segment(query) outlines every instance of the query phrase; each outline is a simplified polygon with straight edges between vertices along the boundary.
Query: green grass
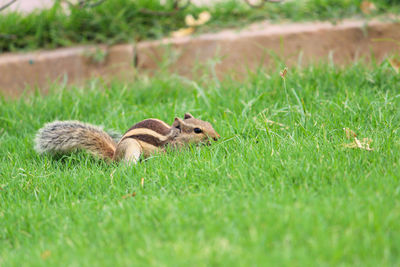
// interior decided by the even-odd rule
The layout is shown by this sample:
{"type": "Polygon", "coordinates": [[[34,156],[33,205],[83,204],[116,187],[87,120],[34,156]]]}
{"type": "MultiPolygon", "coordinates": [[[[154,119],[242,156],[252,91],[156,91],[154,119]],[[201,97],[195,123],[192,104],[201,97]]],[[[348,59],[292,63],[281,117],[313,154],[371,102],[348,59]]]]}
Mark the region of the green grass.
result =
{"type": "MultiPolygon", "coordinates": [[[[241,27],[255,21],[269,19],[274,21],[289,20],[293,21],[316,20],[328,20],[335,21],[348,17],[369,17],[362,14],[360,7],[361,0],[306,0],[287,1],[281,4],[266,3],[263,8],[257,9],[250,8],[243,0],[228,0],[208,8],[191,5],[187,8],[171,16],[150,15],[142,12],[143,8],[160,11],[168,12],[172,10],[171,0],[165,5],[161,5],[159,0],[109,0],[93,8],[72,8],[68,16],[57,2],[52,8],[45,10],[38,10],[32,13],[25,15],[13,12],[9,13],[2,12],[0,18],[0,53],[9,51],[30,50],[41,48],[52,48],[83,44],[103,43],[110,44],[132,42],[147,39],[157,39],[168,35],[173,31],[185,26],[184,19],[187,14],[197,14],[206,9],[212,14],[212,20],[199,29],[198,33],[212,31],[228,27],[241,27]]],[[[371,16],[390,13],[400,13],[400,2],[388,0],[375,0],[377,10],[371,16]]]]}
{"type": "Polygon", "coordinates": [[[278,68],[268,71],[260,69],[241,83],[228,78],[218,81],[204,77],[196,78],[198,88],[179,76],[159,73],[156,78],[142,77],[132,84],[92,82],[82,89],[55,86],[47,97],[36,95],[19,100],[0,101],[0,266],[44,265],[91,266],[105,265],[200,266],[218,265],[229,266],[281,265],[300,266],[398,266],[400,249],[400,96],[398,92],[400,77],[386,64],[366,68],[362,63],[341,69],[324,65],[290,70],[286,78],[287,96],[278,68]],[[76,119],[123,131],[136,122],[149,117],[156,117],[172,123],[174,116],[182,116],[186,111],[211,122],[223,139],[209,147],[194,147],[184,151],[157,155],[133,167],[115,164],[108,165],[84,153],[77,153],[59,158],[37,155],[33,149],[33,139],[36,132],[44,123],[57,119],[76,119]],[[342,143],[349,143],[343,131],[344,126],[353,129],[360,140],[365,137],[373,139],[371,152],[343,147],[342,143]],[[267,124],[266,119],[285,124],[288,128],[267,124]],[[123,198],[135,192],[137,196],[123,198]]]}

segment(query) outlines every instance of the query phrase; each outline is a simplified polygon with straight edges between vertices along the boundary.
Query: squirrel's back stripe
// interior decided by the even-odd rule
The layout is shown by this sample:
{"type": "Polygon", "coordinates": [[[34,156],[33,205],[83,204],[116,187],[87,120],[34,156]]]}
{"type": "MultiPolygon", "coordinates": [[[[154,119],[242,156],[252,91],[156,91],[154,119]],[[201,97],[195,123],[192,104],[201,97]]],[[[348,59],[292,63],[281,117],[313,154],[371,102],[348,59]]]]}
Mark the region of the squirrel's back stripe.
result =
{"type": "Polygon", "coordinates": [[[157,147],[163,146],[166,142],[166,140],[163,141],[154,136],[146,134],[139,134],[137,135],[132,135],[125,138],[133,138],[140,141],[150,144],[157,147]]]}
{"type": "Polygon", "coordinates": [[[171,130],[171,126],[160,120],[156,119],[146,119],[134,125],[129,129],[125,135],[132,130],[140,128],[150,129],[155,132],[161,135],[161,136],[165,136],[169,134],[171,130]]]}
{"type": "Polygon", "coordinates": [[[141,135],[145,135],[152,136],[157,139],[161,141],[166,141],[168,138],[170,134],[170,132],[167,133],[167,135],[162,135],[150,129],[144,128],[138,128],[128,131],[123,137],[123,138],[127,138],[141,135]]]}

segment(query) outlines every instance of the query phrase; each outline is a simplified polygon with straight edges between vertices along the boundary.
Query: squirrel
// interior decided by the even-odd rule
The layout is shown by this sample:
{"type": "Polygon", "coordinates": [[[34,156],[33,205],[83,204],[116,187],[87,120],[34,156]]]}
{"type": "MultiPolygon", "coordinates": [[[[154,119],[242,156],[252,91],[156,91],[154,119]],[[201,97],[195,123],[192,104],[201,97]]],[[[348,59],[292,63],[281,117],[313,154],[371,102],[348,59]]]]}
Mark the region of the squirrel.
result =
{"type": "Polygon", "coordinates": [[[92,154],[104,159],[118,162],[123,161],[130,163],[137,163],[141,156],[147,157],[156,152],[164,151],[167,146],[174,148],[178,148],[188,144],[211,144],[210,140],[217,141],[220,136],[213,128],[209,122],[203,121],[195,118],[189,113],[185,113],[184,119],[176,118],[171,126],[161,120],[150,118],[137,123],[130,128],[119,140],[115,140],[115,134],[107,133],[100,127],[78,121],[56,121],[46,124],[38,132],[35,139],[35,149],[38,153],[63,154],[79,149],[85,150],[92,154]]]}

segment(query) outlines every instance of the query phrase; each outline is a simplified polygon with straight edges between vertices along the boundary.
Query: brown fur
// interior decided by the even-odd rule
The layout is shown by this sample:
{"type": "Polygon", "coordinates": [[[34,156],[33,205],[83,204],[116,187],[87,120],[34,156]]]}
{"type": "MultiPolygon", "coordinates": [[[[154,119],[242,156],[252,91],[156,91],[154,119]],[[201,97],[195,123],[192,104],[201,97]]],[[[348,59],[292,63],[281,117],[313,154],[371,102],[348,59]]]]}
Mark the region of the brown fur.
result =
{"type": "Polygon", "coordinates": [[[157,119],[146,119],[132,126],[127,132],[128,132],[131,130],[139,128],[143,128],[150,129],[162,135],[168,135],[171,130],[171,127],[167,124],[157,119]]]}
{"type": "Polygon", "coordinates": [[[210,123],[194,118],[190,113],[186,113],[184,119],[176,118],[172,126],[170,126],[164,122],[157,119],[147,119],[134,125],[125,133],[117,144],[113,140],[110,136],[99,127],[75,121],[58,121],[51,123],[45,125],[38,133],[35,140],[36,144],[35,149],[41,153],[47,152],[52,153],[66,153],[78,149],[82,149],[106,159],[111,159],[117,161],[137,162],[141,154],[146,157],[157,151],[163,151],[165,146],[179,147],[191,143],[209,143],[210,139],[218,140],[219,136],[212,127],[210,123]],[[195,129],[200,132],[196,133],[195,129]]]}
{"type": "Polygon", "coordinates": [[[136,163],[139,158],[141,153],[142,153],[141,145],[134,139],[128,138],[119,142],[113,158],[114,161],[121,161],[123,160],[128,162],[132,162],[136,163]]]}
{"type": "Polygon", "coordinates": [[[114,153],[116,148],[116,144],[110,136],[99,127],[77,121],[56,121],[46,124],[43,128],[38,131],[35,140],[35,149],[40,153],[49,153],[53,154],[62,153],[68,153],[79,149],[83,149],[97,156],[99,156],[105,159],[112,159],[114,153]]]}
{"type": "Polygon", "coordinates": [[[92,135],[92,137],[89,133],[88,137],[89,135],[92,139],[92,142],[87,145],[89,146],[85,147],[88,151],[96,151],[95,155],[101,156],[105,158],[112,159],[114,155],[116,147],[116,145],[112,139],[108,138],[104,138],[104,136],[102,135],[92,135]]]}
{"type": "Polygon", "coordinates": [[[174,139],[174,144],[180,146],[190,143],[207,143],[210,139],[217,140],[221,136],[215,131],[210,123],[194,118],[190,113],[186,113],[184,119],[176,118],[174,122],[173,127],[179,128],[182,132],[174,139]],[[203,131],[200,133],[195,133],[194,130],[195,128],[199,128],[203,131]]]}
{"type": "Polygon", "coordinates": [[[162,141],[155,137],[151,135],[141,134],[143,135],[132,135],[127,138],[132,138],[152,145],[158,147],[160,147],[166,144],[167,143],[167,139],[166,141],[162,141]]]}

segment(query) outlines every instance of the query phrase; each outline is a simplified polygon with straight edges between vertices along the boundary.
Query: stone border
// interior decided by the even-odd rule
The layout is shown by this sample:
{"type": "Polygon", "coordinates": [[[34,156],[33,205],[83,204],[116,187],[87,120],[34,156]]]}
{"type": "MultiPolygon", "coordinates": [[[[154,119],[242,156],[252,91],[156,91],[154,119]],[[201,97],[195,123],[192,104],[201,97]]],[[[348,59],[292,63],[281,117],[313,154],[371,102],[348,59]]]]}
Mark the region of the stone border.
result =
{"type": "Polygon", "coordinates": [[[67,78],[69,83],[78,83],[92,77],[118,77],[125,80],[133,77],[135,69],[152,71],[157,70],[162,62],[171,70],[190,77],[194,72],[196,64],[205,64],[211,60],[218,59],[216,67],[217,74],[230,73],[244,74],[249,69],[276,64],[276,57],[289,66],[296,64],[307,64],[312,62],[329,60],[336,64],[345,64],[360,58],[381,60],[390,53],[400,53],[400,47],[395,42],[385,41],[376,41],[376,39],[391,39],[400,41],[400,24],[391,22],[371,21],[367,23],[362,21],[345,21],[335,25],[328,23],[277,24],[261,23],[255,24],[240,31],[228,30],[217,33],[152,41],[139,42],[136,46],[128,44],[109,47],[103,45],[56,49],[52,51],[39,51],[28,53],[4,54],[0,56],[0,90],[5,95],[17,96],[21,94],[26,86],[37,87],[45,91],[50,81],[58,80],[67,78]]]}
{"type": "Polygon", "coordinates": [[[30,53],[21,53],[0,55],[0,91],[6,95],[13,96],[17,96],[23,93],[27,87],[31,89],[38,88],[44,93],[51,82],[65,80],[69,83],[79,83],[91,77],[104,77],[104,78],[117,76],[123,79],[128,79],[134,70],[135,53],[133,45],[118,45],[110,47],[103,45],[98,46],[87,46],[57,49],[52,51],[38,51],[30,53]]]}
{"type": "Polygon", "coordinates": [[[377,39],[393,39],[400,43],[400,24],[375,21],[366,22],[360,21],[345,21],[335,25],[328,23],[312,23],[273,25],[267,23],[257,24],[239,32],[231,31],[225,31],[214,34],[205,34],[194,38],[188,37],[139,43],[137,47],[138,61],[138,68],[156,70],[161,59],[169,55],[171,63],[169,67],[183,75],[192,75],[196,63],[203,63],[217,58],[216,73],[221,74],[229,72],[238,73],[246,73],[248,69],[254,69],[261,66],[270,66],[282,62],[288,66],[324,61],[328,61],[341,65],[349,63],[355,60],[364,59],[368,61],[373,57],[379,61],[385,58],[388,54],[400,52],[400,46],[394,42],[388,41],[377,41],[377,39]]]}

